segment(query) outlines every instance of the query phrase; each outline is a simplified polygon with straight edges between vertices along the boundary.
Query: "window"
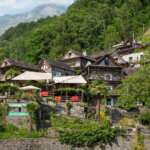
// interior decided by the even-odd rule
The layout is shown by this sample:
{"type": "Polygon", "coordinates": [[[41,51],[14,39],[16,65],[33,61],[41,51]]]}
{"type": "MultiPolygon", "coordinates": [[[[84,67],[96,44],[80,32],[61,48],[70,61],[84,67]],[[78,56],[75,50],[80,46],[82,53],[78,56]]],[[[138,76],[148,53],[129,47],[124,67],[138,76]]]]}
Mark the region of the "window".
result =
{"type": "Polygon", "coordinates": [[[21,112],[21,108],[19,108],[19,112],[21,112]]]}
{"type": "Polygon", "coordinates": [[[6,62],[5,60],[5,66],[9,65],[8,64],[7,60],[6,62]]]}
{"type": "Polygon", "coordinates": [[[112,74],[105,74],[104,79],[107,80],[112,80],[112,74]]]}
{"type": "Polygon", "coordinates": [[[96,70],[92,70],[91,73],[92,74],[96,75],[97,73],[98,75],[98,71],[96,70]]]}
{"type": "Polygon", "coordinates": [[[71,52],[68,54],[69,58],[72,58],[72,53],[71,52]]]}
{"type": "Polygon", "coordinates": [[[107,99],[106,104],[107,106],[111,106],[111,99],[107,99]]]}
{"type": "Polygon", "coordinates": [[[118,58],[116,58],[115,61],[118,62],[118,58]]]}
{"type": "Polygon", "coordinates": [[[56,76],[61,76],[61,72],[56,72],[56,76]]]}
{"type": "Polygon", "coordinates": [[[44,70],[48,69],[49,68],[45,65],[44,65],[40,68],[44,70]]]}
{"type": "Polygon", "coordinates": [[[133,57],[129,57],[129,62],[133,62],[133,57]]]}
{"type": "Polygon", "coordinates": [[[110,98],[106,100],[106,105],[108,106],[112,106],[116,104],[117,100],[116,98],[110,98]]]}

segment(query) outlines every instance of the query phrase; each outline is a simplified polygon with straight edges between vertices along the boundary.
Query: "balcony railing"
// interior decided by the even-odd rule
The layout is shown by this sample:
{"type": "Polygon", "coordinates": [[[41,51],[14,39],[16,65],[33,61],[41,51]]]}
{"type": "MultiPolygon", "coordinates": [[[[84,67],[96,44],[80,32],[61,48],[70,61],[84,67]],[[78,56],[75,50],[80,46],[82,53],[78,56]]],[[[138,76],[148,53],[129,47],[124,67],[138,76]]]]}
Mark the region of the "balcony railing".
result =
{"type": "Polygon", "coordinates": [[[106,77],[102,75],[94,74],[90,74],[89,77],[90,80],[100,79],[100,78],[105,80],[106,81],[121,81],[122,79],[122,77],[120,76],[112,76],[109,78],[106,77]]]}

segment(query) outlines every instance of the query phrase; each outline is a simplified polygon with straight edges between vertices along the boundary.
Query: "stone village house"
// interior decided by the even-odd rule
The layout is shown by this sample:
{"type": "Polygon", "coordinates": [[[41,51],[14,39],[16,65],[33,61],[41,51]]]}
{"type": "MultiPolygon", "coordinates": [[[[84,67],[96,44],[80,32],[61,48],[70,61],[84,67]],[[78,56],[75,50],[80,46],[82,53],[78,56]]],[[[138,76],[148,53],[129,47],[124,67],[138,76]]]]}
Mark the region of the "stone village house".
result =
{"type": "MultiPolygon", "coordinates": [[[[115,89],[121,82],[124,76],[123,73],[123,67],[116,63],[113,58],[109,55],[106,55],[102,57],[95,63],[86,67],[82,72],[82,74],[87,81],[89,83],[94,80],[98,79],[102,79],[108,83],[107,87],[111,90],[115,89]]],[[[110,105],[115,105],[117,100],[117,95],[111,95],[111,97],[106,100],[106,105],[112,106],[110,105]]]]}
{"type": "Polygon", "coordinates": [[[30,63],[25,62],[13,59],[8,58],[4,58],[0,66],[0,82],[1,82],[5,81],[5,74],[8,70],[12,70],[17,71],[21,73],[25,72],[26,71],[30,71],[39,72],[42,70],[38,68],[39,67],[30,63]]]}
{"type": "Polygon", "coordinates": [[[75,70],[80,70],[80,71],[82,70],[87,66],[95,62],[96,60],[93,58],[89,56],[87,56],[86,50],[82,53],[72,50],[69,50],[63,57],[61,61],[59,61],[67,64],[68,64],[75,70]]]}

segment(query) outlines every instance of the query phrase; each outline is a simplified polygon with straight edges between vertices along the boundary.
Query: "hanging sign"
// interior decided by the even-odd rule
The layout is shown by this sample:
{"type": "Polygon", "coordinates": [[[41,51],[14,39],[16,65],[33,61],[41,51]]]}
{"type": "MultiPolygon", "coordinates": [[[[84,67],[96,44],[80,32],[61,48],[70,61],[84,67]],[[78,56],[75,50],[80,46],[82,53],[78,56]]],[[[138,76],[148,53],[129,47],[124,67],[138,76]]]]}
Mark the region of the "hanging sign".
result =
{"type": "Polygon", "coordinates": [[[9,103],[9,105],[8,103],[9,107],[19,108],[20,107],[26,107],[26,103],[9,103]]]}
{"type": "Polygon", "coordinates": [[[29,116],[29,113],[23,112],[10,112],[9,111],[8,116],[19,116],[17,117],[22,116],[29,116]]]}

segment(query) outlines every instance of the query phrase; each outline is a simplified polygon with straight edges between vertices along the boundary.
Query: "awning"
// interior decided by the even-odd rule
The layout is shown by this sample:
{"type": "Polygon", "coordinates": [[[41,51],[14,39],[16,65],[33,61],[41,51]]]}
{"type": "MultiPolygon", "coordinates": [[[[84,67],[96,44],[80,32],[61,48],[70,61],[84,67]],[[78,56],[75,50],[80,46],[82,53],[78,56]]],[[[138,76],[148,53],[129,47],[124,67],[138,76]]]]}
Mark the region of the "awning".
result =
{"type": "Polygon", "coordinates": [[[40,88],[33,86],[27,86],[19,88],[24,91],[29,90],[40,90],[40,88]]]}
{"type": "Polygon", "coordinates": [[[54,82],[57,83],[62,83],[75,84],[87,84],[87,81],[83,78],[84,77],[80,75],[78,76],[67,76],[57,77],[53,77],[54,82]]]}
{"type": "Polygon", "coordinates": [[[47,81],[52,80],[52,74],[51,73],[47,73],[35,72],[31,72],[27,71],[19,75],[12,79],[13,80],[27,81],[32,80],[40,81],[43,80],[41,81],[46,80],[47,81]]]}

